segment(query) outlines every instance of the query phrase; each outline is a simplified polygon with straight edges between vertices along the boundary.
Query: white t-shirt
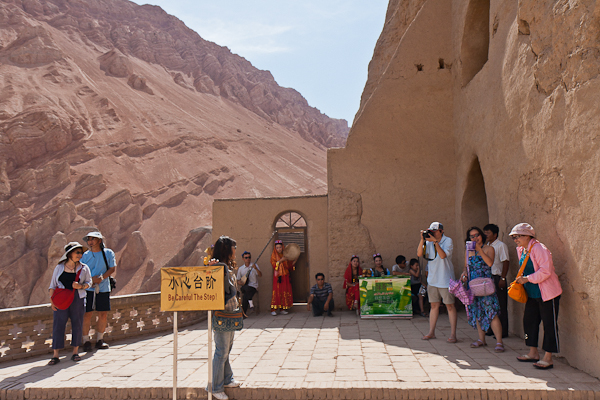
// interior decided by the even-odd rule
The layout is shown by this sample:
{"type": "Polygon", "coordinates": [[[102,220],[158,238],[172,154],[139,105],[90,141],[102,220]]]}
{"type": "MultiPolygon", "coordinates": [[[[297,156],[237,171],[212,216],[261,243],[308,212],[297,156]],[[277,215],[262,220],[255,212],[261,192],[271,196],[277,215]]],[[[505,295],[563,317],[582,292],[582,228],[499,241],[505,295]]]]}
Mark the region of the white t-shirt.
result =
{"type": "Polygon", "coordinates": [[[508,246],[503,242],[498,239],[496,239],[493,243],[489,244],[495,249],[495,255],[494,262],[491,269],[493,275],[501,276],[503,268],[503,261],[509,261],[509,257],[508,246]]]}
{"type": "Polygon", "coordinates": [[[407,265],[404,266],[404,268],[401,268],[398,264],[394,264],[392,267],[392,272],[398,272],[406,274],[409,274],[410,267],[407,265]]]}
{"type": "MultiPolygon", "coordinates": [[[[252,263],[247,267],[244,265],[240,266],[237,273],[237,277],[236,277],[238,281],[242,279],[248,272],[248,270],[252,268],[252,265],[256,265],[257,269],[260,270],[259,266],[256,264],[252,263]]],[[[256,270],[252,270],[252,272],[250,272],[248,285],[258,290],[258,275],[256,270]]]]}
{"type": "Polygon", "coordinates": [[[454,268],[451,260],[453,249],[453,243],[452,239],[444,235],[443,236],[439,243],[446,254],[446,258],[442,259],[440,258],[439,254],[436,254],[435,246],[433,242],[426,242],[426,249],[425,256],[430,259],[435,258],[428,262],[428,275],[427,284],[439,288],[448,288],[450,279],[455,279],[454,268]]]}

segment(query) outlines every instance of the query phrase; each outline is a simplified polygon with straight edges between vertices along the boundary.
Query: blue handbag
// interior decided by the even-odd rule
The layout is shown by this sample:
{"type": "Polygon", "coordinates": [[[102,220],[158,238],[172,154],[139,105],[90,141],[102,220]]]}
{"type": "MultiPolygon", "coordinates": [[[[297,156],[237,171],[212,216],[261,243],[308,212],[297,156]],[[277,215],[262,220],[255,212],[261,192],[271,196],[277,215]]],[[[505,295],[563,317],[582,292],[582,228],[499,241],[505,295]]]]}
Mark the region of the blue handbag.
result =
{"type": "Polygon", "coordinates": [[[237,312],[233,312],[213,311],[212,320],[212,327],[214,331],[219,332],[225,332],[241,330],[243,327],[243,314],[241,311],[237,312]]]}

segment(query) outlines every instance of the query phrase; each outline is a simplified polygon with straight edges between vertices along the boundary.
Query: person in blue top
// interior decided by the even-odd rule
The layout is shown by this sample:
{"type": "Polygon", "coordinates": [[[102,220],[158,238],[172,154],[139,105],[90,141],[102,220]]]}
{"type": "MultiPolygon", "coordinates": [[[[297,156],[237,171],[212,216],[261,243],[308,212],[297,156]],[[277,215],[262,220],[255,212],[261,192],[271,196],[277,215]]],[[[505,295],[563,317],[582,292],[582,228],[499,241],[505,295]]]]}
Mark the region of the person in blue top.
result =
{"type": "Polygon", "coordinates": [[[116,270],[115,253],[110,249],[105,248],[103,242],[104,238],[100,232],[95,231],[87,234],[83,239],[89,245],[89,250],[84,253],[81,262],[89,266],[92,277],[93,286],[87,290],[86,311],[83,322],[83,336],[88,339],[83,346],[83,351],[88,352],[92,351],[92,345],[90,340],[89,334],[93,312],[97,311],[98,317],[96,328],[96,349],[108,349],[109,347],[103,340],[104,333],[107,325],[107,315],[110,310],[110,297],[111,287],[109,278],[116,270]]]}

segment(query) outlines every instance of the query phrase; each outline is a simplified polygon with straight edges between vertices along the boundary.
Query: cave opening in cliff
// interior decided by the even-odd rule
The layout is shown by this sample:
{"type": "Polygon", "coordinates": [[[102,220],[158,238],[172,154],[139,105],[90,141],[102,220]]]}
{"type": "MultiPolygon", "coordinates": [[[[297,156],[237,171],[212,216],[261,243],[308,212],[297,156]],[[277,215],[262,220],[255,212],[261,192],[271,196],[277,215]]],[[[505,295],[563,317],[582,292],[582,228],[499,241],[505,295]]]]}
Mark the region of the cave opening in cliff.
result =
{"type": "Polygon", "coordinates": [[[488,60],[489,42],[490,35],[489,31],[490,19],[490,0],[470,0],[465,19],[461,48],[462,74],[462,83],[465,87],[477,74],[481,70],[488,60]]]}
{"type": "Polygon", "coordinates": [[[484,179],[478,158],[475,158],[472,163],[468,172],[466,185],[461,204],[461,211],[462,231],[465,232],[469,227],[476,226],[483,228],[489,221],[487,198],[484,179]]]}
{"type": "Polygon", "coordinates": [[[296,211],[285,211],[278,216],[275,220],[276,240],[282,240],[285,246],[294,243],[298,245],[301,252],[299,257],[296,262],[294,271],[290,272],[290,278],[292,289],[293,303],[306,303],[310,290],[311,283],[309,273],[307,241],[307,225],[304,217],[296,211]]]}

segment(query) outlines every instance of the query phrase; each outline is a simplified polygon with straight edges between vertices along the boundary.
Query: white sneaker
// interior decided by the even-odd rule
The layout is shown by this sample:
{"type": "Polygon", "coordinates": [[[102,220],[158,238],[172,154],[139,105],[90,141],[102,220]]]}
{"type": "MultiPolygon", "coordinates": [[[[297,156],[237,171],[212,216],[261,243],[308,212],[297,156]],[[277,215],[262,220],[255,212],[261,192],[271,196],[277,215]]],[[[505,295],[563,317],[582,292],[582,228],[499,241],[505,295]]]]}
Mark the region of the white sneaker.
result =
{"type": "Polygon", "coordinates": [[[253,303],[253,302],[254,301],[250,300],[248,301],[249,305],[250,308],[254,308],[253,303]]]}
{"type": "Polygon", "coordinates": [[[240,386],[241,386],[241,382],[234,380],[228,384],[224,385],[224,387],[229,388],[236,388],[240,386]]]}
{"type": "Polygon", "coordinates": [[[285,310],[283,310],[282,309],[281,314],[285,315],[289,314],[289,312],[285,310]]]}
{"type": "Polygon", "coordinates": [[[276,311],[272,311],[271,314],[272,316],[276,316],[277,314],[277,312],[276,311]]]}
{"type": "MultiPolygon", "coordinates": [[[[217,393],[213,392],[212,394],[213,398],[215,398],[219,400],[227,400],[229,399],[225,392],[219,392],[217,393]]],[[[205,388],[205,389],[207,392],[209,391],[205,388]]]]}

